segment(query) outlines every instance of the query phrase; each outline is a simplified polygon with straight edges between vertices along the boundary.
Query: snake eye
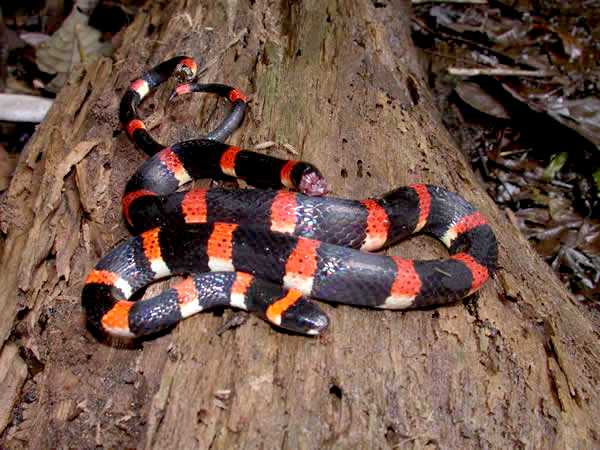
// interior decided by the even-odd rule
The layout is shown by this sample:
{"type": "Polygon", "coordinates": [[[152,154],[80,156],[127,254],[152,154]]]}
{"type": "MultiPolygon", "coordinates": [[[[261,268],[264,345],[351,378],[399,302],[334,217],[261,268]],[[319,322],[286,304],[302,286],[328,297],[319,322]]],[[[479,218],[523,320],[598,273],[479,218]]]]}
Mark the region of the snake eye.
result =
{"type": "Polygon", "coordinates": [[[281,318],[281,327],[293,332],[310,335],[318,335],[328,328],[329,322],[327,315],[314,303],[306,299],[302,298],[284,312],[281,318]]]}

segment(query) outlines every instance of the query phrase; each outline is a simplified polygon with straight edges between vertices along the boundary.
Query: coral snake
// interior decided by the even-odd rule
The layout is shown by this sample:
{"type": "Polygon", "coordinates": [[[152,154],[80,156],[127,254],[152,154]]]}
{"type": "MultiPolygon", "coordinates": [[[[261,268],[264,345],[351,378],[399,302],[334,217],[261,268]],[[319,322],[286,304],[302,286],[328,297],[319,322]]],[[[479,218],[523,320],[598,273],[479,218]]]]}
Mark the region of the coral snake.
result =
{"type": "Polygon", "coordinates": [[[110,335],[136,337],[151,334],[170,327],[192,314],[220,305],[246,309],[280,327],[303,334],[320,334],[328,325],[329,319],[310,298],[331,302],[377,308],[398,309],[425,307],[453,302],[480,289],[496,268],[497,246],[495,235],[483,216],[462,197],[437,186],[418,184],[398,188],[378,198],[355,200],[326,197],[327,185],[321,173],[309,163],[282,160],[222,143],[241,124],[247,103],[244,93],[225,85],[192,83],[198,66],[192,58],[181,56],[163,62],[130,84],[120,104],[120,119],[132,141],[151,156],[128,181],[123,198],[123,215],[135,235],[114,247],[86,277],[81,299],[90,325],[110,335]],[[137,114],[137,107],[146,95],[173,75],[181,82],[171,97],[191,92],[211,92],[228,99],[233,106],[224,120],[205,138],[163,146],[154,140],[137,114]],[[447,259],[413,260],[367,252],[387,247],[416,232],[428,233],[444,243],[451,254],[447,259]],[[202,176],[223,179],[238,177],[262,189],[196,189],[178,193],[180,186],[202,176]],[[132,295],[155,280],[178,274],[188,276],[171,288],[148,300],[132,301],[132,295]]]}

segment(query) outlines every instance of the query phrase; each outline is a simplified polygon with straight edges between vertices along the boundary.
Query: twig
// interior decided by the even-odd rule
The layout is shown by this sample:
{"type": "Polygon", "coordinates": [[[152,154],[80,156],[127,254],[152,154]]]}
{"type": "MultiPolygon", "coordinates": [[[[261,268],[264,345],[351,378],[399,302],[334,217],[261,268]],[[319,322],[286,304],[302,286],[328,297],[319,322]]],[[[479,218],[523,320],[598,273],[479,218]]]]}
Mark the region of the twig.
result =
{"type": "Polygon", "coordinates": [[[283,143],[282,146],[284,148],[290,153],[294,155],[298,155],[299,154],[297,150],[293,145],[287,143],[283,143]]]}
{"type": "Polygon", "coordinates": [[[524,149],[522,149],[510,151],[500,152],[499,155],[500,156],[504,157],[512,155],[526,153],[530,151],[532,149],[526,148],[524,149]]]}
{"type": "Polygon", "coordinates": [[[481,44],[475,41],[464,38],[440,29],[435,31],[428,26],[424,21],[414,17],[410,20],[416,26],[433,35],[439,36],[459,42],[487,53],[488,54],[496,56],[502,63],[510,64],[514,64],[535,69],[535,67],[529,64],[517,62],[514,58],[509,55],[481,44]]]}
{"type": "Polygon", "coordinates": [[[511,76],[534,77],[545,77],[552,76],[552,74],[548,72],[536,70],[529,70],[506,68],[468,68],[452,67],[448,67],[448,73],[452,75],[463,76],[475,76],[479,75],[500,76],[511,76]]]}
{"type": "Polygon", "coordinates": [[[263,142],[254,146],[254,150],[261,150],[270,148],[279,144],[273,141],[265,141],[267,142],[263,142]]]}
{"type": "Polygon", "coordinates": [[[561,188],[570,190],[574,188],[574,185],[558,180],[553,179],[549,180],[545,180],[535,176],[529,174],[523,173],[522,175],[525,179],[535,181],[542,183],[546,183],[561,188]]]}
{"type": "Polygon", "coordinates": [[[294,155],[298,155],[299,153],[297,149],[292,145],[288,143],[286,143],[280,144],[274,141],[267,141],[258,144],[254,146],[253,150],[262,150],[270,148],[276,146],[280,146],[284,148],[285,150],[294,155]]]}

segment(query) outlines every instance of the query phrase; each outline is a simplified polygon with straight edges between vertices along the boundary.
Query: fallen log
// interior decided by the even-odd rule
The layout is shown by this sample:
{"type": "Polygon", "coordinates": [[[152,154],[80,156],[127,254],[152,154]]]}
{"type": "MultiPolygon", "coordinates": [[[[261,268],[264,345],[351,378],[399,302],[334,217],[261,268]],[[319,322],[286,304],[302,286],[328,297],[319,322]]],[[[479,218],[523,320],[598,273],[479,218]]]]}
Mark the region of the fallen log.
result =
{"type": "MultiPolygon", "coordinates": [[[[409,38],[409,2],[353,2],[182,1],[148,3],[127,30],[114,60],[103,59],[73,75],[22,155],[4,202],[1,228],[5,235],[0,276],[0,379],[3,385],[0,446],[9,448],[104,447],[185,448],[591,448],[599,445],[597,418],[600,414],[598,329],[485,192],[439,119],[409,38]],[[321,340],[282,333],[253,317],[240,327],[218,333],[233,313],[195,315],[164,336],[131,345],[107,344],[87,331],[79,300],[85,274],[110,247],[128,236],[120,215],[120,198],[127,179],[145,158],[119,129],[117,109],[124,87],[144,70],[177,53],[203,57],[211,63],[201,81],[224,82],[250,93],[252,102],[244,123],[229,142],[284,157],[298,157],[320,166],[339,197],[366,198],[409,183],[435,183],[461,193],[487,216],[498,236],[501,268],[479,295],[445,308],[396,312],[323,305],[333,324],[321,340]]],[[[187,97],[167,106],[167,85],[141,108],[153,135],[166,144],[198,136],[219,120],[220,104],[208,97],[187,97]]],[[[444,256],[445,250],[431,239],[418,237],[390,250],[390,254],[422,258],[444,256]]]]}

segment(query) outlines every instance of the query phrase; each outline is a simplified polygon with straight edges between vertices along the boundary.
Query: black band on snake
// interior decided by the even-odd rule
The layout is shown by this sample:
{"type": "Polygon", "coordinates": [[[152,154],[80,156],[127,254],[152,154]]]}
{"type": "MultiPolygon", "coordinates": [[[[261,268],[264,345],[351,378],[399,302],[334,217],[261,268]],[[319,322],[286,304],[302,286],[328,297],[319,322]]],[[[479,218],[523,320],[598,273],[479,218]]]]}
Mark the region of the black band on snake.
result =
{"type": "MultiPolygon", "coordinates": [[[[118,336],[137,337],[161,331],[194,314],[220,304],[249,310],[273,324],[301,334],[319,334],[328,326],[328,318],[309,297],[330,302],[386,309],[416,308],[453,302],[479,290],[496,269],[497,245],[494,233],[482,215],[463,198],[440,187],[420,184],[398,188],[378,198],[356,200],[322,197],[328,188],[320,172],[311,164],[274,158],[208,139],[198,139],[161,147],[145,130],[134,110],[144,95],[185,66],[195,73],[189,58],[178,57],[161,64],[133,83],[121,102],[121,118],[133,141],[151,156],[129,180],[123,199],[123,214],[128,224],[138,235],[118,245],[98,263],[86,279],[81,299],[90,323],[99,330],[118,336]],[[450,258],[437,260],[412,260],[368,253],[389,246],[417,232],[432,234],[449,248],[450,258]],[[238,177],[264,189],[196,189],[185,192],[176,191],[189,180],[205,177],[221,178],[238,177]],[[156,280],[177,274],[193,274],[177,285],[146,301],[131,302],[132,294],[156,280]],[[297,194],[282,188],[300,190],[297,194]]],[[[176,93],[213,92],[230,97],[234,108],[245,96],[233,88],[205,88],[210,85],[187,84],[176,89],[176,93]]],[[[215,135],[226,138],[239,124],[244,111],[229,114],[215,135]]]]}

